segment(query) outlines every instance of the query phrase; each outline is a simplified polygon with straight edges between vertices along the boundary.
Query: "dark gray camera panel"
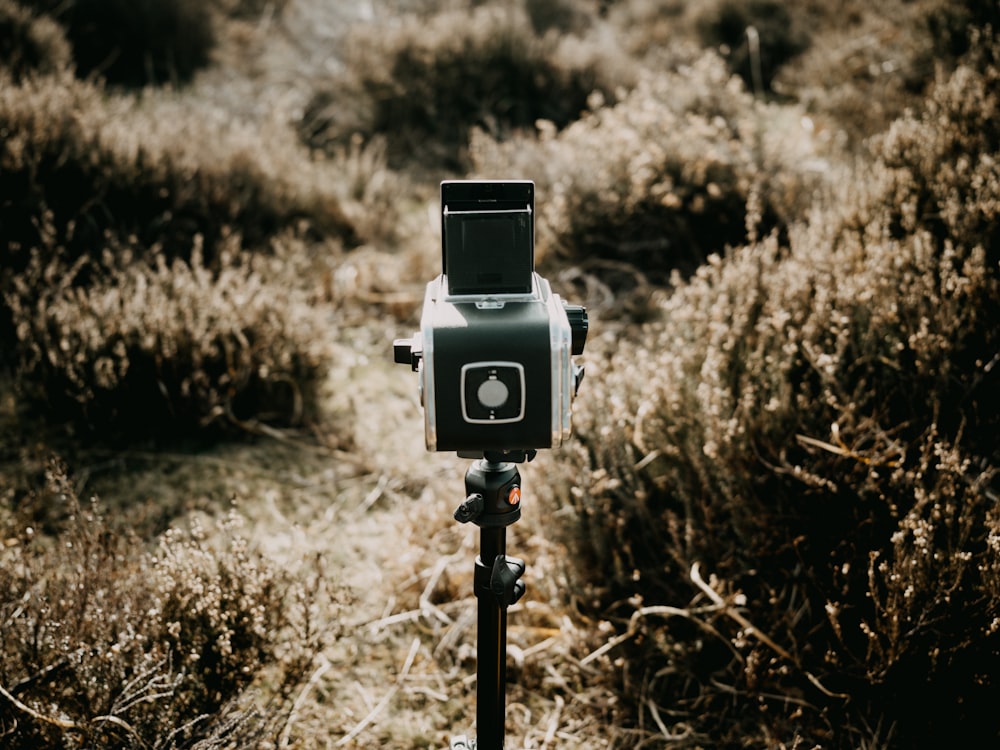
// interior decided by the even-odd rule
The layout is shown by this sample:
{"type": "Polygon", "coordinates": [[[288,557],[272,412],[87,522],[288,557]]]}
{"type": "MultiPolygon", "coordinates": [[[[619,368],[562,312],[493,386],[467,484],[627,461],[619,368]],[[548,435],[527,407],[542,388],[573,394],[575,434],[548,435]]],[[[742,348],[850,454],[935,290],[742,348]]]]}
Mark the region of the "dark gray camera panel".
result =
{"type": "Polygon", "coordinates": [[[507,450],[549,446],[552,441],[551,379],[552,375],[549,310],[542,301],[509,302],[502,311],[478,308],[475,303],[457,303],[434,324],[434,392],[436,405],[437,450],[507,450]],[[507,400],[491,407],[488,402],[500,392],[500,386],[482,388],[492,375],[507,391],[507,400]]]}

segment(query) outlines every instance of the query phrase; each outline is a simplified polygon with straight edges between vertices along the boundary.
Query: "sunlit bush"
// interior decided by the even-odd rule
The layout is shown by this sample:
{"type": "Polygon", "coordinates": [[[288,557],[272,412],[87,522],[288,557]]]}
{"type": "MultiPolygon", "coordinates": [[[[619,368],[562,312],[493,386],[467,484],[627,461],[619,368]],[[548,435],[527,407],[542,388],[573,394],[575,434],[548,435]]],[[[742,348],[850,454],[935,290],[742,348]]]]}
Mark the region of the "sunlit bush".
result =
{"type": "Polygon", "coordinates": [[[312,386],[322,369],[319,311],[310,309],[308,281],[266,266],[274,252],[275,238],[290,231],[357,242],[348,210],[365,230],[385,232],[368,214],[377,205],[381,220],[392,218],[379,196],[343,179],[334,164],[314,161],[280,125],[258,127],[234,122],[209,106],[202,110],[169,97],[145,100],[110,96],[94,85],[55,75],[0,88],[0,125],[8,135],[0,144],[0,224],[0,338],[3,360],[15,363],[24,394],[53,418],[92,421],[91,427],[138,428],[156,433],[261,420],[285,424],[310,416],[312,386]]]}
{"type": "Polygon", "coordinates": [[[167,255],[184,257],[196,235],[203,236],[205,256],[212,257],[217,239],[236,226],[248,244],[255,246],[300,219],[316,231],[352,240],[355,236],[342,208],[342,188],[333,169],[310,158],[278,124],[261,126],[234,121],[226,112],[206,104],[199,106],[169,96],[140,98],[110,96],[98,86],[61,77],[47,77],[0,88],[0,125],[7,135],[0,144],[0,220],[6,229],[0,243],[0,262],[17,267],[19,254],[44,243],[41,226],[52,227],[55,241],[77,257],[102,244],[107,232],[123,240],[133,237],[144,246],[161,245],[167,255]]]}
{"type": "Polygon", "coordinates": [[[13,0],[0,0],[0,69],[6,69],[14,80],[18,80],[30,72],[41,74],[55,73],[70,67],[71,51],[61,28],[48,17],[39,17],[13,0]]]}
{"type": "Polygon", "coordinates": [[[596,42],[536,34],[523,10],[515,6],[486,5],[475,9],[441,13],[430,17],[405,17],[395,26],[360,27],[349,44],[345,73],[320,87],[302,122],[303,137],[316,147],[342,142],[353,134],[387,136],[393,159],[407,158],[451,168],[462,164],[470,128],[477,125],[502,138],[519,129],[533,129],[538,119],[553,121],[561,127],[577,118],[595,89],[611,98],[617,86],[629,81],[632,74],[610,41],[596,42]]]}
{"type": "Polygon", "coordinates": [[[7,544],[0,554],[0,720],[6,749],[25,750],[43,747],[86,748],[190,748],[256,747],[276,741],[290,710],[293,689],[300,683],[323,639],[309,621],[309,607],[318,605],[319,587],[283,572],[247,544],[235,515],[219,523],[223,546],[212,545],[205,530],[195,526],[190,532],[168,531],[152,549],[110,524],[96,503],[80,504],[63,470],[52,470],[47,499],[66,508],[66,527],[56,540],[24,530],[2,529],[7,544]]]}
{"type": "Polygon", "coordinates": [[[1000,457],[995,436],[1000,423],[992,395],[1000,385],[1000,275],[997,255],[1000,190],[997,44],[984,45],[951,76],[939,82],[923,114],[899,119],[880,143],[873,165],[861,168],[782,243],[772,236],[714,258],[660,300],[661,319],[630,335],[594,341],[595,377],[581,395],[577,424],[592,473],[574,492],[583,555],[610,578],[608,601],[621,602],[611,613],[631,622],[625,679],[644,727],[671,717],[667,730],[694,744],[802,743],[851,748],[867,743],[947,744],[957,727],[995,739],[996,672],[1000,665],[1000,515],[996,510],[1000,457]]]}
{"type": "Polygon", "coordinates": [[[960,56],[969,50],[972,36],[988,26],[1000,26],[1000,8],[994,3],[983,3],[978,0],[924,0],[920,2],[888,0],[875,6],[847,0],[810,9],[813,45],[779,71],[773,88],[802,102],[827,132],[839,132],[852,148],[863,148],[864,140],[883,131],[908,109],[919,107],[938,70],[951,70],[960,56]]]}
{"type": "Polygon", "coordinates": [[[209,427],[258,429],[261,424],[294,425],[316,414],[315,390],[326,359],[323,339],[316,334],[329,326],[304,291],[291,287],[286,276],[270,274],[265,258],[242,252],[235,238],[221,257],[220,270],[214,272],[205,265],[197,246],[189,260],[129,258],[128,250],[109,245],[102,258],[69,262],[59,255],[47,261],[37,251],[7,297],[17,336],[17,375],[21,394],[54,419],[74,422],[107,439],[119,434],[168,437],[209,427]]]}
{"type": "Polygon", "coordinates": [[[475,173],[483,178],[499,174],[531,175],[538,187],[538,250],[540,257],[555,252],[562,260],[585,265],[601,261],[630,264],[651,278],[665,283],[675,268],[689,274],[711,254],[792,219],[804,209],[818,175],[809,173],[810,149],[805,132],[790,130],[776,109],[757,104],[717,56],[704,53],[695,64],[670,73],[645,76],[622,101],[609,107],[596,100],[592,112],[561,132],[547,131],[539,138],[519,138],[503,144],[479,132],[473,142],[475,173]]]}

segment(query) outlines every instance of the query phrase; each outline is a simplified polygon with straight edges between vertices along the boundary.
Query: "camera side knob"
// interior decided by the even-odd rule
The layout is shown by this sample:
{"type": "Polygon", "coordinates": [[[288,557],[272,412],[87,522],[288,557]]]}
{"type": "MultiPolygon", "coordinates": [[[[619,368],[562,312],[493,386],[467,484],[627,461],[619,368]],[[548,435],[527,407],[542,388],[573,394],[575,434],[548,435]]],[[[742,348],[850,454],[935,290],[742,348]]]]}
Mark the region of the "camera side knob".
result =
{"type": "Polygon", "coordinates": [[[396,339],[393,343],[394,362],[396,363],[409,365],[414,372],[418,371],[419,366],[422,356],[422,348],[419,334],[415,334],[413,338],[409,339],[396,339]]]}
{"type": "Polygon", "coordinates": [[[581,355],[584,350],[589,328],[589,322],[587,312],[585,307],[578,305],[563,304],[571,329],[571,351],[573,355],[581,355]]]}

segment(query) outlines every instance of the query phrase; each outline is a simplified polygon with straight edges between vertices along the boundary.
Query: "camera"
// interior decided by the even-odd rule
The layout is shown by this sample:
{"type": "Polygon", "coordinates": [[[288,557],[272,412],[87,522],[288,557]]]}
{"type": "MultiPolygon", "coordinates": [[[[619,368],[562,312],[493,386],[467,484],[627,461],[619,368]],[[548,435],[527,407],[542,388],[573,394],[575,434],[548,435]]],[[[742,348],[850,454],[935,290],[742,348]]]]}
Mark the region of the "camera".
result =
{"type": "Polygon", "coordinates": [[[417,371],[428,451],[457,451],[461,456],[474,458],[490,454],[509,455],[558,446],[571,435],[571,405],[583,377],[583,367],[575,364],[572,357],[583,352],[589,325],[585,307],[566,304],[552,291],[549,282],[534,271],[534,182],[525,180],[499,181],[454,180],[441,182],[442,273],[426,286],[419,333],[394,341],[394,360],[417,371]]]}

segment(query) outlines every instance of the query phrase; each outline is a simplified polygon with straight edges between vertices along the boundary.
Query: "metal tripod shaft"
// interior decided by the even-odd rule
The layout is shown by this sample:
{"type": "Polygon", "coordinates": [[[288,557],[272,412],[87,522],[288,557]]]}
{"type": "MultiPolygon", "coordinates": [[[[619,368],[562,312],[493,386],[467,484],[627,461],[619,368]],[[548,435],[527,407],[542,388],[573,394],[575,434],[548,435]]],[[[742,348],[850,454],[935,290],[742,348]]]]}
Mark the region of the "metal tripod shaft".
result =
{"type": "Polygon", "coordinates": [[[475,523],[480,529],[480,552],[475,561],[474,588],[478,609],[477,648],[477,739],[470,742],[464,737],[452,741],[452,748],[474,748],[478,750],[503,750],[504,740],[506,669],[507,608],[518,600],[525,590],[520,578],[524,571],[524,561],[506,557],[506,527],[520,519],[520,475],[514,463],[484,459],[471,466],[466,474],[466,500],[455,513],[456,520],[475,523]]]}
{"type": "Polygon", "coordinates": [[[506,528],[482,528],[480,535],[480,554],[476,561],[476,594],[478,602],[477,663],[477,750],[503,750],[505,715],[507,608],[501,605],[489,584],[494,561],[506,552],[506,528]],[[486,587],[477,584],[481,581],[486,582],[486,587]]]}

